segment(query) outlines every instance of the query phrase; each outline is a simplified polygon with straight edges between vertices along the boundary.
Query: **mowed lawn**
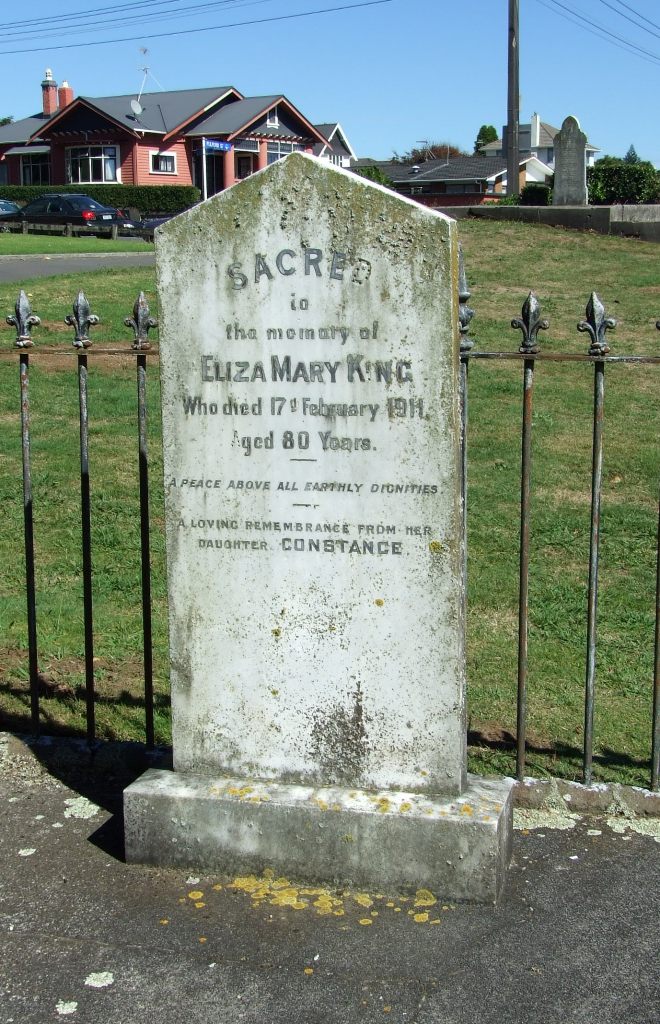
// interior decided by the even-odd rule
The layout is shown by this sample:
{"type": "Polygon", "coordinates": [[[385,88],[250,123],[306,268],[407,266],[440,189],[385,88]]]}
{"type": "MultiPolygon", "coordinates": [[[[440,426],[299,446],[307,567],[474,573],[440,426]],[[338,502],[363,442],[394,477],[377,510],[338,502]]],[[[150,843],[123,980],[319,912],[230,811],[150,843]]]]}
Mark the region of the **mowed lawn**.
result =
{"type": "MultiPolygon", "coordinates": [[[[593,386],[591,365],[543,363],[536,367],[534,407],[529,673],[529,774],[580,777],[585,667],[593,386]]],[[[41,701],[44,732],[84,732],[82,589],[80,542],[78,402],[75,356],[64,319],[81,284],[101,322],[92,332],[95,347],[131,340],[123,322],[142,288],[157,314],[153,269],[143,268],[25,282],[34,310],[41,316],[30,373],[40,667],[47,696],[41,701]],[[45,345],[59,347],[58,354],[37,353],[45,345]]],[[[660,366],[612,365],[606,371],[603,516],[596,688],[595,777],[641,784],[649,782],[660,429],[660,366]]],[[[468,665],[471,769],[485,772],[514,770],[520,465],[522,364],[475,360],[470,364],[468,665]]],[[[532,288],[552,326],[539,339],[547,351],[585,352],[589,338],[575,330],[594,288],[619,326],[608,337],[613,353],[660,354],[660,265],[658,248],[648,243],[534,226],[460,222],[475,315],[470,332],[481,350],[516,350],[521,334],[508,326],[532,288]]],[[[134,357],[96,355],[90,352],[90,451],[93,515],[95,651],[98,731],[103,738],[140,739],[143,735],[139,530],[134,357]]],[[[12,327],[0,332],[0,713],[4,727],[29,732],[18,374],[12,327]]],[[[150,357],[149,389],[154,633],[157,741],[169,742],[168,666],[157,355],[150,357]]],[[[18,289],[0,285],[3,317],[12,311],[18,289]]]]}

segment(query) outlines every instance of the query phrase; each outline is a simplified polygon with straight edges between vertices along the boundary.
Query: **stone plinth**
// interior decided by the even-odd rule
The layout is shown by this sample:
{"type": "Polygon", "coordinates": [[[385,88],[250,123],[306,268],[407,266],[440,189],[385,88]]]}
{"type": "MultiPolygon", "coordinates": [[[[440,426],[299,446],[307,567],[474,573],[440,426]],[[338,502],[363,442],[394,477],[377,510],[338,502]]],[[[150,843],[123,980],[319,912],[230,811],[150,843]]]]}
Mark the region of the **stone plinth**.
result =
{"type": "Polygon", "coordinates": [[[213,870],[231,865],[235,871],[261,873],[266,868],[315,881],[401,891],[423,887],[457,900],[496,901],[504,882],[511,846],[511,780],[488,780],[469,775],[466,791],[453,801],[391,790],[371,791],[280,784],[242,778],[213,778],[151,769],[125,792],[131,810],[126,835],[126,859],[152,864],[213,870]]]}

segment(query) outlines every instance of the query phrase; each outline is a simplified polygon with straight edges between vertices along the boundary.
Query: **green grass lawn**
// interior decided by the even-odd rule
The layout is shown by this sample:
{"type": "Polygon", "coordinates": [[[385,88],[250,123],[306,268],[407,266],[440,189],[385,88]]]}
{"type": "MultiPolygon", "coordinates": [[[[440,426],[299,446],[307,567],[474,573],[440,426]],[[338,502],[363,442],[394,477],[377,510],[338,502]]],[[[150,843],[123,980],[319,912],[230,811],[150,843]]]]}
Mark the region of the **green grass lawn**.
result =
{"type": "MultiPolygon", "coordinates": [[[[593,369],[585,364],[538,364],[535,383],[530,602],[529,707],[529,774],[580,776],[586,636],[593,369]]],[[[594,776],[646,785],[649,774],[660,421],[660,368],[617,365],[606,370],[604,482],[597,669],[594,776]]],[[[96,345],[131,339],[122,324],[141,288],[157,314],[152,268],[46,279],[24,283],[43,325],[34,332],[37,345],[58,345],[62,354],[32,356],[30,372],[40,667],[45,676],[75,692],[42,700],[43,731],[84,731],[84,702],[79,698],[84,677],[79,512],[77,388],[71,330],[61,323],[81,284],[102,323],[91,331],[96,345]]],[[[470,366],[468,670],[472,770],[513,772],[516,761],[510,741],[515,731],[520,436],[522,365],[474,360],[470,366]]],[[[471,331],[479,349],[516,350],[521,337],[508,326],[531,287],[539,296],[552,327],[539,338],[548,351],[586,352],[589,338],[575,329],[594,287],[619,325],[609,336],[613,352],[660,354],[658,248],[648,243],[534,226],[460,222],[475,315],[471,331]]],[[[140,738],[143,734],[135,373],[133,357],[94,356],[90,354],[90,458],[92,479],[95,627],[99,734],[104,737],[140,738]]],[[[0,528],[0,710],[6,727],[29,730],[17,361],[11,328],[0,331],[0,497],[4,514],[0,528]]],[[[158,741],[169,741],[166,610],[157,358],[149,374],[154,630],[158,741]]],[[[0,285],[4,313],[12,312],[17,287],[0,285]]]]}
{"type": "Polygon", "coordinates": [[[70,255],[95,253],[153,251],[153,244],[140,239],[119,237],[115,240],[92,235],[68,238],[56,235],[0,232],[0,256],[44,255],[70,255]]]}

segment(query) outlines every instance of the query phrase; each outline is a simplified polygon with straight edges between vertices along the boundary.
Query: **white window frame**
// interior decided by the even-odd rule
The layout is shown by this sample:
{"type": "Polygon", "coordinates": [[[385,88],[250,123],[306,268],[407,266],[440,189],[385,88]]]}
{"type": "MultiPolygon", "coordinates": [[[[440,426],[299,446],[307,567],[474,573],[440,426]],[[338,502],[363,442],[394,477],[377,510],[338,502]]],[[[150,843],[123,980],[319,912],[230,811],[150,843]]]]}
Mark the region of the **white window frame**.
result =
{"type": "MultiPolygon", "coordinates": [[[[92,145],[80,145],[67,147],[65,153],[67,184],[88,184],[121,183],[120,146],[112,144],[96,144],[92,145]],[[100,181],[91,178],[73,178],[71,171],[71,153],[78,150],[99,150],[102,152],[92,158],[97,159],[101,157],[103,163],[104,175],[100,181]],[[103,151],[113,149],[114,152],[115,178],[110,178],[105,176],[105,163],[106,155],[103,151]]],[[[91,155],[88,159],[92,159],[91,155]]]]}
{"type": "Polygon", "coordinates": [[[267,118],[267,127],[279,127],[278,109],[277,105],[268,111],[267,118]]]}
{"type": "Polygon", "coordinates": [[[177,159],[176,151],[149,150],[149,173],[155,175],[175,176],[178,174],[177,159]],[[155,170],[153,166],[154,157],[163,157],[172,158],[174,167],[172,171],[164,170],[155,170]]]}

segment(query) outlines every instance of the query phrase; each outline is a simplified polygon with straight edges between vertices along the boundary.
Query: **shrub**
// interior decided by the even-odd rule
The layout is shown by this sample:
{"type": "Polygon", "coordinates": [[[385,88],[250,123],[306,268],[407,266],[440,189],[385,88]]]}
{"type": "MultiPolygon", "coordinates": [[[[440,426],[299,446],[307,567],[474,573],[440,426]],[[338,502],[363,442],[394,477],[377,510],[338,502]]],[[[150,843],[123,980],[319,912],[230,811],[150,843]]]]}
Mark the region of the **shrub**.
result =
{"type": "Polygon", "coordinates": [[[525,185],[520,195],[520,205],[527,206],[547,206],[551,205],[552,197],[552,190],[548,184],[537,182],[532,182],[525,185]]]}
{"type": "Polygon", "coordinates": [[[588,169],[587,180],[590,204],[632,204],[657,203],[660,199],[660,175],[649,161],[634,163],[621,161],[615,162],[608,160],[607,163],[596,162],[594,166],[588,169]]]}
{"type": "Polygon", "coordinates": [[[86,194],[104,204],[124,209],[131,208],[139,210],[142,215],[176,213],[188,208],[200,199],[200,190],[192,186],[171,185],[155,186],[138,186],[115,184],[79,184],[81,185],[25,186],[2,186],[2,197],[20,203],[26,203],[45,193],[56,192],[70,192],[86,194]]]}

